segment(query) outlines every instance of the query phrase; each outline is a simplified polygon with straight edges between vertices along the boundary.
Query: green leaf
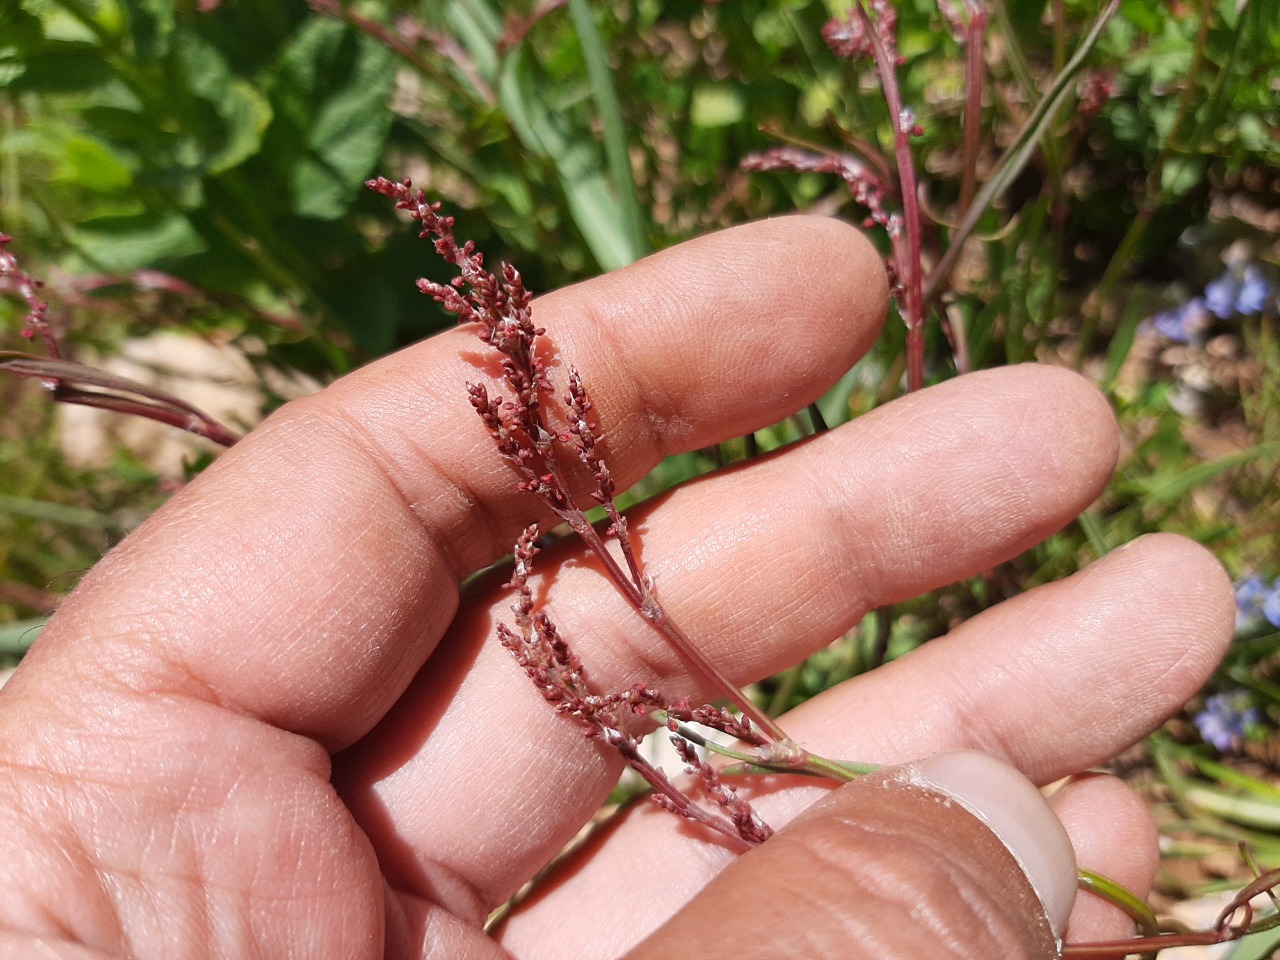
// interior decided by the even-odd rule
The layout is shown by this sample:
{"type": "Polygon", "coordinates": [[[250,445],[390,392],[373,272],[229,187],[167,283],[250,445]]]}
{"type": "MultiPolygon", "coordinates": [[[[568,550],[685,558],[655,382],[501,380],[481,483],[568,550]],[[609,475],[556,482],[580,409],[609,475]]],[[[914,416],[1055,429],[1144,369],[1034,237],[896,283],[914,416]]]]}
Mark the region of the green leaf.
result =
{"type": "Polygon", "coordinates": [[[503,32],[501,13],[485,0],[449,0],[444,9],[444,18],[453,37],[460,42],[473,62],[479,75],[491,85],[498,75],[501,65],[497,44],[503,32]]]}
{"type": "Polygon", "coordinates": [[[93,90],[109,81],[114,76],[98,45],[77,42],[50,41],[25,55],[17,48],[6,44],[0,48],[0,86],[17,93],[69,93],[93,90]]]}
{"type": "Polygon", "coordinates": [[[271,95],[282,121],[271,140],[276,162],[288,166],[292,209],[300,216],[329,220],[341,218],[351,206],[380,157],[394,116],[386,106],[392,90],[396,66],[393,54],[378,43],[360,36],[336,21],[316,19],[306,23],[284,50],[276,66],[271,95]]]}
{"type": "Polygon", "coordinates": [[[170,258],[193,254],[204,250],[204,243],[185,217],[178,214],[143,213],[135,215],[109,216],[91,219],[69,230],[69,236],[80,251],[96,268],[113,273],[124,274],[143,267],[153,266],[170,258]]]}
{"type": "Polygon", "coordinates": [[[1231,952],[1226,955],[1224,960],[1269,960],[1280,947],[1280,933],[1274,930],[1270,930],[1248,935],[1237,942],[1231,952]]]}
{"type": "Polygon", "coordinates": [[[1260,459],[1280,456],[1280,443],[1261,443],[1239,453],[1200,463],[1171,475],[1161,472],[1152,477],[1135,481],[1134,486],[1143,492],[1144,500],[1151,505],[1165,505],[1175,502],[1192,490],[1209,482],[1220,474],[1260,459]]]}
{"type": "Polygon", "coordinates": [[[1275,831],[1280,828],[1280,804],[1256,798],[1230,794],[1225,792],[1201,787],[1190,787],[1185,794],[1185,800],[1196,808],[1207,811],[1232,822],[1246,826],[1275,831]]]}
{"type": "Polygon", "coordinates": [[[926,303],[932,300],[940,284],[950,273],[960,255],[964,241],[973,231],[987,209],[1005,192],[1032,157],[1036,146],[1047,133],[1059,109],[1073,90],[1073,79],[1081,69],[1119,5],[1119,0],[1113,0],[1098,16],[1090,30],[1080,42],[1076,50],[1029,116],[967,212],[962,223],[952,233],[947,251],[930,274],[924,296],[926,303]]]}
{"type": "Polygon", "coordinates": [[[121,4],[127,19],[129,33],[132,41],[132,56],[139,61],[151,61],[164,57],[169,51],[169,41],[174,36],[176,21],[176,5],[170,0],[122,0],[121,4]]]}
{"type": "Polygon", "coordinates": [[[55,179],[75,184],[96,193],[111,193],[125,190],[133,183],[133,177],[129,166],[117,157],[106,144],[90,136],[72,134],[62,141],[62,148],[57,158],[55,179]]]}
{"type": "Polygon", "coordinates": [[[177,35],[175,46],[178,61],[182,66],[191,91],[218,120],[214,123],[201,122],[207,118],[199,115],[190,117],[189,129],[196,137],[205,151],[198,164],[205,174],[217,174],[237,166],[258,152],[265,131],[272,117],[272,109],[266,98],[244,79],[233,75],[218,49],[189,30],[177,35]]]}
{"type": "Polygon", "coordinates": [[[125,529],[125,525],[117,518],[110,515],[64,504],[5,494],[0,494],[0,514],[19,516],[71,526],[95,530],[118,531],[125,529]]]}
{"type": "Polygon", "coordinates": [[[604,165],[593,141],[571,128],[562,111],[555,109],[546,96],[546,85],[539,82],[526,60],[523,48],[517,48],[505,60],[498,88],[500,103],[525,149],[547,157],[554,163],[570,214],[597,263],[604,271],[612,270],[635,261],[646,252],[637,247],[621,209],[621,201],[611,190],[603,169],[604,165]]]}
{"type": "Polygon", "coordinates": [[[1172,156],[1168,158],[1160,172],[1161,189],[1170,199],[1184,195],[1203,182],[1205,164],[1201,158],[1172,156]]]}

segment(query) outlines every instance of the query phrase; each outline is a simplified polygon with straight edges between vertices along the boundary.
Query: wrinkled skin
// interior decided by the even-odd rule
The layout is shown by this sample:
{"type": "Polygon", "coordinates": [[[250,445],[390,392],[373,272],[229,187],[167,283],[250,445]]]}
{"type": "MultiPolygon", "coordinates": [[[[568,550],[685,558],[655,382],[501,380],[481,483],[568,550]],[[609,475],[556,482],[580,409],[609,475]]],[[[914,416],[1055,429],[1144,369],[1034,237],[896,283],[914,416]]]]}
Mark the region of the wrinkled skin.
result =
{"type": "MultiPolygon", "coordinates": [[[[923,852],[844,854],[839,832],[810,817],[792,840],[755,850],[707,887],[736,854],[659,811],[638,807],[559,871],[490,938],[480,930],[486,915],[548,861],[591,815],[619,773],[619,761],[549,709],[491,636],[510,602],[494,577],[460,595],[460,580],[503,555],[540,506],[520,493],[467,404],[462,384],[486,375],[476,339],[457,329],[384,359],[273,415],[87,574],[0,696],[0,957],[602,957],[623,955],[691,899],[693,913],[640,948],[647,955],[737,943],[785,956],[799,931],[839,931],[804,955],[856,956],[844,919],[884,870],[905,877],[907,901],[931,882],[930,858],[985,863],[970,830],[923,852]],[[815,838],[832,855],[806,862],[815,838]]],[[[735,681],[744,684],[794,663],[850,628],[868,610],[988,569],[1063,526],[1104,487],[1116,458],[1117,430],[1104,400],[1076,375],[1041,366],[976,373],[905,398],[785,453],[689,485],[634,514],[636,542],[669,612],[735,681]]],[[[1002,603],[913,655],[829,691],[781,720],[791,735],[822,755],[891,763],[962,745],[1004,757],[1041,784],[1078,773],[1112,756],[1161,722],[1206,679],[1231,631],[1232,601],[1225,575],[1198,546],[1161,535],[1118,549],[1078,575],[1002,603]]],[[[794,217],[752,225],[679,246],[635,266],[541,299],[534,310],[561,358],[578,366],[593,393],[619,484],[635,482],[665,454],[704,446],[770,424],[820,395],[873,341],[885,310],[885,280],[871,248],[854,230],[833,221],[794,217]]],[[[671,696],[707,694],[570,544],[540,556],[538,590],[602,689],[643,679],[671,696]]],[[[1155,833],[1141,805],[1112,779],[1086,776],[1053,799],[1082,863],[1141,891],[1153,874],[1155,833]]],[[[755,789],[760,812],[781,827],[825,790],[780,781],[755,789]]],[[[970,897],[957,896],[938,921],[966,931],[973,956],[1011,956],[1009,940],[973,927],[970,897]]],[[[1125,934],[1123,921],[1082,899],[1071,922],[1076,940],[1125,934]]],[[[1008,923],[1039,920],[1013,897],[1008,923]]]]}

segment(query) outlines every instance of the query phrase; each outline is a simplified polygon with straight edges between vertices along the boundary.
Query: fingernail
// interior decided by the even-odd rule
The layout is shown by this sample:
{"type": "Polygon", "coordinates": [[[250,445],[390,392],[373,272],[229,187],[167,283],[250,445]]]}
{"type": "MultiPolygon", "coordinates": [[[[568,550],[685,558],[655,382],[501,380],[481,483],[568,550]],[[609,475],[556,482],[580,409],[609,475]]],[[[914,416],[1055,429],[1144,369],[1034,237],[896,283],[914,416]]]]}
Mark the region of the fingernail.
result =
{"type": "Polygon", "coordinates": [[[1073,848],[1062,824],[1032,782],[1008,763],[975,751],[963,750],[942,753],[903,767],[911,781],[951,797],[988,826],[1019,863],[1043,905],[1054,935],[1060,940],[1076,896],[1077,870],[1073,848]]]}

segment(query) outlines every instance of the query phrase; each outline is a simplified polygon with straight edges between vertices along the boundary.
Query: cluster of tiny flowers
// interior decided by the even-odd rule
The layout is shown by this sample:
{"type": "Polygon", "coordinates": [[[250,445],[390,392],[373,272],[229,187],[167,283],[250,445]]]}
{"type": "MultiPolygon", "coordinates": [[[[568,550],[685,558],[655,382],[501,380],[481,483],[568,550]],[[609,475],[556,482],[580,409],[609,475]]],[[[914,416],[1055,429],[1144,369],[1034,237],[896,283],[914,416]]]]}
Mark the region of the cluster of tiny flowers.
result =
{"type": "Polygon", "coordinates": [[[1229,753],[1239,749],[1249,730],[1262,724],[1262,712],[1253,704],[1251,694],[1241,687],[1233,690],[1207,698],[1204,709],[1192,719],[1202,739],[1222,753],[1229,753]]]}
{"type": "Polygon", "coordinates": [[[1150,323],[1154,330],[1170,340],[1180,343],[1199,342],[1215,321],[1222,321],[1261,314],[1274,304],[1276,288],[1258,265],[1249,262],[1229,267],[1223,274],[1208,284],[1201,295],[1194,297],[1180,306],[1160,313],[1151,318],[1150,323]]]}
{"type": "Polygon", "coordinates": [[[900,65],[901,59],[898,54],[895,29],[898,12],[888,0],[870,0],[870,15],[860,3],[845,18],[833,19],[824,25],[821,32],[826,45],[838,56],[852,60],[874,55],[877,39],[893,62],[900,65]]]}
{"type": "Polygon", "coordinates": [[[882,226],[892,237],[902,233],[902,215],[890,210],[886,203],[886,196],[891,189],[884,180],[865,163],[847,154],[818,154],[792,147],[779,147],[768,151],[749,155],[740,165],[742,170],[758,172],[789,170],[802,173],[834,174],[844,180],[854,201],[869,212],[863,223],[863,227],[882,226]]]}
{"type": "Polygon", "coordinates": [[[1236,610],[1236,630],[1249,628],[1264,620],[1280,630],[1280,576],[1269,585],[1261,576],[1251,575],[1238,582],[1235,587],[1236,610]]]}

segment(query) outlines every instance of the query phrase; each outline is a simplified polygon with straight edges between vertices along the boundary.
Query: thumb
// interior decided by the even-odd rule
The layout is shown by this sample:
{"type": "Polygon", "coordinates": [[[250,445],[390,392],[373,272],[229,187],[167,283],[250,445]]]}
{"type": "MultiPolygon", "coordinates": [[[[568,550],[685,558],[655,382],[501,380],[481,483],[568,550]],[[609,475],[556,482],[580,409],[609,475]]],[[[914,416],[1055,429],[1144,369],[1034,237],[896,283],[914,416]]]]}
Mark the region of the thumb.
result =
{"type": "Polygon", "coordinates": [[[1006,763],[973,751],[957,751],[873,773],[834,791],[761,846],[734,861],[676,916],[626,957],[631,960],[694,956],[702,960],[792,957],[893,960],[923,957],[1048,960],[1059,956],[1060,938],[1075,896],[1077,866],[1064,829],[1032,783],[1006,763]]]}

